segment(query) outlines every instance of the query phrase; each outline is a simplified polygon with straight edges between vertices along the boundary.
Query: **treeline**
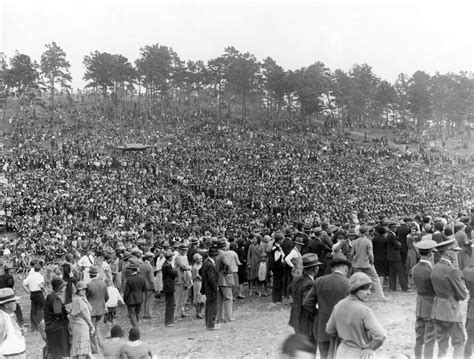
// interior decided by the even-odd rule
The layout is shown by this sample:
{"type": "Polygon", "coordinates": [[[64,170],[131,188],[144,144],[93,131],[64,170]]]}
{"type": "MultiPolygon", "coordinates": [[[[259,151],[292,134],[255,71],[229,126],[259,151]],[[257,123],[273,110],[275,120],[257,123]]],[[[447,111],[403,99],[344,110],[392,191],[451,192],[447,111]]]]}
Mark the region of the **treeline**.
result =
{"type": "MultiPolygon", "coordinates": [[[[295,71],[285,70],[269,56],[260,62],[250,52],[241,52],[233,47],[226,48],[221,56],[207,61],[183,61],[171,47],[155,44],[140,48],[140,57],[133,62],[122,55],[96,51],[84,56],[83,62],[85,69],[83,78],[86,82],[85,93],[93,95],[102,111],[109,103],[115,108],[114,115],[120,116],[130,103],[148,115],[165,114],[172,106],[192,110],[200,110],[203,106],[215,108],[219,118],[230,114],[246,123],[249,112],[265,116],[266,120],[277,121],[284,119],[305,120],[317,116],[331,122],[336,127],[354,126],[367,127],[382,127],[399,123],[406,128],[422,130],[428,124],[452,130],[472,125],[474,121],[474,75],[469,72],[430,75],[420,70],[410,76],[402,73],[391,83],[378,77],[367,64],[356,64],[347,71],[339,69],[332,71],[320,61],[295,71]]],[[[55,93],[60,87],[70,94],[71,76],[69,72],[70,65],[63,50],[55,43],[48,44],[38,63],[25,54],[17,53],[11,58],[1,57],[0,90],[0,99],[5,112],[9,97],[16,97],[18,106],[38,102],[45,91],[50,95],[50,107],[54,117],[55,93]]]]}

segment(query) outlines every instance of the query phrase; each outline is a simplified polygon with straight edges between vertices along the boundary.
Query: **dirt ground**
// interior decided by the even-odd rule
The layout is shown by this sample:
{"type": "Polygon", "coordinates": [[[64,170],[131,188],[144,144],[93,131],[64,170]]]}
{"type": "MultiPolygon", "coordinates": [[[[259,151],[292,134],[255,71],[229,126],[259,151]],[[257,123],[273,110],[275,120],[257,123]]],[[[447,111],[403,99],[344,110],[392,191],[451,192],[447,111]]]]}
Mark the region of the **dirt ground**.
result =
{"type": "MultiPolygon", "coordinates": [[[[293,332],[292,328],[287,325],[290,311],[290,305],[274,306],[270,297],[252,297],[234,302],[235,322],[223,324],[220,330],[208,331],[204,329],[204,321],[194,319],[194,309],[191,312],[193,316],[180,321],[172,328],[165,328],[164,323],[164,299],[156,300],[153,314],[158,317],[150,320],[143,320],[139,323],[143,339],[149,343],[156,357],[163,358],[270,358],[277,357],[282,343],[287,336],[293,332]]],[[[414,334],[414,327],[415,293],[388,292],[389,303],[373,302],[366,303],[374,310],[377,317],[388,332],[388,336],[380,351],[384,354],[403,353],[413,356],[414,334]]],[[[41,349],[43,344],[38,333],[32,333],[28,330],[26,335],[27,347],[27,357],[32,359],[41,358],[41,349]]],[[[118,314],[118,322],[127,334],[131,326],[126,316],[126,308],[120,307],[118,314]]],[[[21,303],[25,318],[29,320],[29,296],[23,293],[21,303]]],[[[103,337],[107,336],[107,327],[100,322],[100,330],[103,337]]]]}

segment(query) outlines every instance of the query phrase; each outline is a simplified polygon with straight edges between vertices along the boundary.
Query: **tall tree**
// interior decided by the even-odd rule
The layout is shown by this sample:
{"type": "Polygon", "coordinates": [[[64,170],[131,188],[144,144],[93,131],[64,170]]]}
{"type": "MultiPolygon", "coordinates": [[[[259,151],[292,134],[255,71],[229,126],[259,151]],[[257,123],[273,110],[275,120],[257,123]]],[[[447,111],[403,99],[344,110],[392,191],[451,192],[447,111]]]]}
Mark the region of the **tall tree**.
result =
{"type": "Polygon", "coordinates": [[[422,130],[426,122],[429,118],[432,112],[432,102],[431,83],[431,79],[429,75],[422,71],[416,71],[409,80],[407,93],[408,97],[408,108],[413,116],[416,120],[416,126],[418,130],[422,130]]]}
{"type": "Polygon", "coordinates": [[[395,110],[396,98],[396,92],[392,84],[387,81],[383,80],[377,84],[376,89],[374,96],[374,112],[378,114],[381,118],[385,120],[385,127],[388,131],[388,126],[390,121],[390,117],[392,114],[392,118],[395,110]]]}
{"type": "Polygon", "coordinates": [[[226,69],[227,67],[226,60],[221,56],[214,59],[209,60],[207,64],[206,83],[210,85],[215,98],[218,112],[218,118],[220,122],[222,119],[222,106],[224,89],[225,89],[227,81],[226,80],[226,69]]]}
{"type": "Polygon", "coordinates": [[[55,85],[58,84],[63,88],[70,89],[71,76],[69,72],[70,64],[66,59],[66,52],[54,42],[50,44],[46,44],[46,51],[41,56],[40,69],[49,86],[51,106],[51,117],[54,122],[54,114],[55,104],[54,99],[55,89],[55,85]]]}
{"type": "Polygon", "coordinates": [[[197,111],[200,111],[201,107],[200,108],[201,102],[201,93],[205,85],[206,75],[206,68],[203,61],[188,61],[187,64],[186,82],[189,88],[196,93],[197,98],[196,102],[197,106],[197,111]]]}
{"type": "Polygon", "coordinates": [[[267,57],[267,58],[263,60],[262,69],[263,74],[264,78],[264,84],[265,90],[267,97],[267,118],[271,107],[276,108],[276,117],[278,121],[280,113],[281,108],[284,102],[285,91],[287,90],[287,84],[286,73],[283,68],[276,63],[271,57],[267,57]]]}
{"type": "Polygon", "coordinates": [[[36,99],[36,92],[39,87],[39,72],[38,70],[39,66],[36,62],[31,60],[30,55],[22,54],[17,51],[14,56],[10,60],[10,66],[7,72],[7,81],[9,88],[13,90],[18,100],[16,114],[18,115],[21,105],[36,99]]]}
{"type": "Polygon", "coordinates": [[[109,89],[113,87],[114,83],[114,66],[115,60],[114,55],[104,52],[95,51],[85,56],[83,60],[86,70],[83,79],[87,81],[86,88],[92,88],[96,94],[99,88],[102,94],[103,103],[102,108],[104,113],[105,109],[106,99],[108,96],[109,89]]]}
{"type": "Polygon", "coordinates": [[[352,110],[355,116],[360,122],[361,125],[368,126],[368,120],[370,119],[374,120],[373,115],[374,104],[373,99],[380,79],[372,72],[372,68],[366,64],[358,65],[360,64],[355,64],[350,71],[350,75],[356,83],[356,91],[353,92],[352,103],[352,110]]]}
{"type": "Polygon", "coordinates": [[[256,90],[258,86],[260,71],[260,65],[257,61],[254,55],[248,52],[242,53],[237,50],[233,47],[226,47],[223,57],[227,63],[225,76],[231,90],[241,97],[242,115],[242,123],[245,123],[247,119],[247,101],[252,92],[256,90]]]}

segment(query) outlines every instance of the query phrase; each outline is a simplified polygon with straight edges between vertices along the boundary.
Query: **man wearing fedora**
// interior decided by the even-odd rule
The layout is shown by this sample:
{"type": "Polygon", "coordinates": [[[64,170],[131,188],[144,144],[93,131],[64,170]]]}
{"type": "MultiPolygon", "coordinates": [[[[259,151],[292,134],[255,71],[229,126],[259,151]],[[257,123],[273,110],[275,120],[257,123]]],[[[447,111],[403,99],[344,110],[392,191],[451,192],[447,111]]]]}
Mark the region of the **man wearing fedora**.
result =
{"type": "Polygon", "coordinates": [[[217,306],[217,320],[220,322],[230,322],[234,320],[233,315],[233,288],[235,284],[234,278],[234,274],[230,265],[230,259],[226,252],[227,244],[226,239],[222,238],[217,241],[217,246],[219,253],[216,259],[216,268],[218,275],[218,284],[219,288],[217,306]]]}
{"type": "Polygon", "coordinates": [[[202,271],[202,282],[201,293],[205,294],[206,296],[205,319],[206,329],[211,330],[219,329],[219,325],[216,325],[217,307],[217,297],[219,288],[218,285],[218,276],[215,263],[218,252],[217,247],[209,247],[208,258],[203,262],[202,271]]]}
{"type": "Polygon", "coordinates": [[[415,359],[420,359],[422,358],[429,359],[433,358],[433,350],[435,342],[435,329],[433,320],[431,316],[435,294],[431,280],[433,256],[433,250],[437,243],[433,240],[427,239],[414,244],[418,251],[420,258],[419,262],[412,268],[413,278],[417,293],[415,314],[416,318],[415,326],[416,338],[414,351],[415,353],[415,359]]]}
{"type": "Polygon", "coordinates": [[[450,339],[453,346],[453,357],[457,358],[462,356],[464,347],[465,337],[462,325],[462,315],[460,307],[460,301],[466,299],[468,293],[461,272],[453,264],[457,256],[456,252],[459,248],[455,239],[451,239],[437,244],[435,248],[442,255],[439,261],[434,267],[430,276],[435,294],[431,317],[434,321],[436,336],[436,341],[438,345],[438,357],[445,357],[447,353],[450,339]]]}
{"type": "Polygon", "coordinates": [[[131,262],[128,267],[131,271],[131,275],[128,279],[125,286],[123,298],[127,306],[128,315],[132,326],[138,327],[139,318],[143,301],[144,293],[146,290],[146,284],[145,280],[142,276],[138,274],[139,267],[137,263],[131,262]]]}
{"type": "Polygon", "coordinates": [[[303,305],[304,299],[311,289],[318,272],[319,268],[322,264],[319,260],[317,255],[313,253],[307,253],[302,258],[303,275],[294,278],[290,290],[293,300],[289,321],[289,325],[294,328],[295,332],[306,336],[314,344],[316,343],[316,339],[314,335],[313,328],[315,315],[315,311],[307,311],[303,305]]]}
{"type": "MultiPolygon", "coordinates": [[[[14,269],[12,265],[8,263],[4,265],[4,274],[0,275],[0,289],[3,288],[10,288],[14,289],[14,284],[15,284],[13,275],[10,273],[13,273],[13,269],[14,269]]],[[[15,313],[17,320],[18,323],[21,327],[25,325],[24,324],[23,314],[19,302],[16,307],[15,313]]]]}
{"type": "Polygon", "coordinates": [[[391,220],[386,223],[387,225],[387,260],[389,264],[389,289],[392,291],[396,291],[397,287],[397,276],[399,281],[402,291],[409,291],[407,277],[404,269],[402,265],[401,253],[400,252],[401,245],[396,234],[396,230],[399,224],[396,220],[391,220]]]}
{"type": "Polygon", "coordinates": [[[15,296],[13,289],[7,287],[0,289],[0,357],[7,358],[26,359],[26,343],[22,331],[12,316],[14,312],[19,299],[19,298],[15,296]]]}
{"type": "Polygon", "coordinates": [[[153,253],[148,251],[144,255],[144,259],[139,268],[139,272],[141,276],[145,279],[146,286],[146,290],[143,292],[144,296],[143,300],[144,304],[144,308],[143,319],[149,319],[153,318],[152,312],[152,308],[154,297],[154,270],[151,262],[154,257],[153,253]]]}
{"type": "Polygon", "coordinates": [[[329,263],[332,272],[316,279],[309,292],[303,300],[303,305],[306,310],[314,315],[315,319],[313,329],[314,335],[317,340],[318,346],[320,353],[321,359],[331,358],[334,353],[330,353],[331,344],[331,338],[326,332],[326,326],[335,305],[349,294],[349,281],[347,278],[347,274],[352,265],[342,253],[335,253],[333,258],[329,263]]]}

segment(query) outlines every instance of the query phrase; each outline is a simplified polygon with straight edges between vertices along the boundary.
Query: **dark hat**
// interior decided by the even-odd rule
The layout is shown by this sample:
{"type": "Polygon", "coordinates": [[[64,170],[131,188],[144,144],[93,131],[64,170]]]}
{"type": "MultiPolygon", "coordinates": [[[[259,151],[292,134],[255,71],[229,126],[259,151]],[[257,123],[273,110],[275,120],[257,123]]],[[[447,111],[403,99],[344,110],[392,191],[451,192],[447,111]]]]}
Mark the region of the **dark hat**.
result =
{"type": "Polygon", "coordinates": [[[391,226],[399,226],[399,222],[395,219],[390,219],[392,220],[389,220],[387,225],[390,227],[391,226]]]}
{"type": "Polygon", "coordinates": [[[197,244],[199,243],[199,239],[195,237],[192,237],[189,241],[190,244],[197,244]]]}
{"type": "Polygon", "coordinates": [[[100,273],[99,272],[99,268],[96,266],[92,266],[91,268],[90,266],[89,273],[89,274],[93,274],[92,275],[100,273]]]}
{"type": "Polygon", "coordinates": [[[454,225],[454,230],[457,231],[465,228],[466,226],[463,222],[459,222],[454,225]]]}
{"type": "Polygon", "coordinates": [[[74,259],[74,255],[70,253],[66,253],[65,257],[67,261],[70,261],[74,259]]]}
{"type": "Polygon", "coordinates": [[[221,249],[226,247],[227,246],[227,242],[226,242],[225,238],[220,238],[216,241],[216,245],[218,249],[221,249]]]}
{"type": "Polygon", "coordinates": [[[292,227],[287,227],[285,230],[285,236],[290,236],[294,234],[295,233],[295,229],[292,227]]]}
{"type": "Polygon", "coordinates": [[[317,254],[311,253],[305,253],[302,258],[303,260],[303,268],[308,268],[316,266],[321,266],[324,264],[320,262],[318,257],[317,254]]]}
{"type": "Polygon", "coordinates": [[[351,228],[348,233],[349,236],[357,236],[357,230],[356,232],[355,228],[351,228]]]}
{"type": "Polygon", "coordinates": [[[209,252],[208,253],[210,257],[217,256],[219,252],[218,253],[218,248],[213,246],[214,247],[210,247],[209,250],[209,252]]]}
{"type": "Polygon", "coordinates": [[[352,263],[348,260],[347,260],[346,256],[342,253],[338,252],[333,255],[333,259],[329,262],[329,265],[330,267],[341,264],[347,265],[350,269],[352,267],[352,263]]]}
{"type": "Polygon", "coordinates": [[[145,253],[144,256],[145,257],[149,258],[153,258],[154,256],[155,255],[151,252],[149,251],[145,253]]]}
{"type": "Polygon", "coordinates": [[[58,278],[54,278],[51,280],[51,284],[53,291],[57,291],[61,289],[61,288],[65,286],[65,282],[62,279],[58,278]]]}
{"type": "Polygon", "coordinates": [[[443,252],[447,250],[459,251],[461,249],[460,248],[455,238],[454,237],[450,239],[439,243],[434,247],[439,251],[437,252],[443,252]]]}
{"type": "Polygon", "coordinates": [[[306,223],[303,227],[303,231],[306,232],[310,232],[312,231],[312,227],[311,225],[307,223],[307,225],[306,223]]]}
{"type": "Polygon", "coordinates": [[[275,241],[284,240],[285,236],[284,235],[281,231],[278,231],[273,233],[273,237],[275,241]]]}
{"type": "Polygon", "coordinates": [[[139,267],[137,263],[133,262],[132,262],[128,265],[128,269],[134,270],[138,270],[139,267]]]}
{"type": "Polygon", "coordinates": [[[329,223],[327,221],[323,221],[321,224],[322,225],[320,226],[324,228],[329,226],[329,223]]]}
{"type": "Polygon", "coordinates": [[[462,216],[460,220],[460,221],[465,223],[470,222],[470,219],[472,219],[468,216],[462,216]]]}
{"type": "Polygon", "coordinates": [[[305,244],[302,237],[299,237],[295,239],[294,243],[295,245],[299,245],[304,246],[305,244]]]}
{"type": "Polygon", "coordinates": [[[127,252],[126,251],[123,255],[123,258],[121,259],[125,260],[130,259],[132,257],[131,253],[127,252]]]}
{"type": "Polygon", "coordinates": [[[14,269],[13,265],[9,263],[5,263],[3,266],[5,271],[8,270],[14,269]]]}

